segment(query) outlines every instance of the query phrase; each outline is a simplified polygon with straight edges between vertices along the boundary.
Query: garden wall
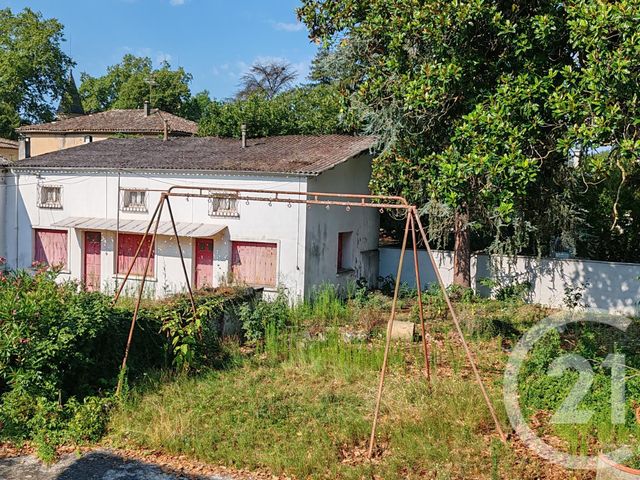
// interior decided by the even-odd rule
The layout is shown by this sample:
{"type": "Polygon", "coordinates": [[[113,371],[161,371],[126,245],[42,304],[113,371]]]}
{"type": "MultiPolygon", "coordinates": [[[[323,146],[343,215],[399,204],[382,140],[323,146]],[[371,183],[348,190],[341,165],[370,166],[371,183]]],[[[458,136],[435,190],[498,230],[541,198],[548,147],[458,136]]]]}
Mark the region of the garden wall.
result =
{"type": "MultiPolygon", "coordinates": [[[[480,283],[484,279],[490,278],[501,286],[517,283],[528,282],[532,285],[527,297],[527,301],[555,307],[564,307],[570,299],[584,307],[604,310],[611,313],[640,314],[640,264],[619,263],[570,259],[554,259],[519,256],[514,259],[498,256],[476,255],[472,256],[472,286],[481,295],[491,295],[491,290],[480,283]]],[[[380,275],[384,277],[388,275],[396,276],[400,249],[392,247],[382,247],[380,251],[380,275]]],[[[440,271],[446,284],[451,284],[453,276],[453,253],[449,251],[433,251],[440,271]]],[[[418,255],[423,286],[435,283],[436,277],[425,251],[420,251],[418,255]]],[[[415,287],[415,277],[413,269],[413,251],[407,250],[401,280],[415,287]]]]}

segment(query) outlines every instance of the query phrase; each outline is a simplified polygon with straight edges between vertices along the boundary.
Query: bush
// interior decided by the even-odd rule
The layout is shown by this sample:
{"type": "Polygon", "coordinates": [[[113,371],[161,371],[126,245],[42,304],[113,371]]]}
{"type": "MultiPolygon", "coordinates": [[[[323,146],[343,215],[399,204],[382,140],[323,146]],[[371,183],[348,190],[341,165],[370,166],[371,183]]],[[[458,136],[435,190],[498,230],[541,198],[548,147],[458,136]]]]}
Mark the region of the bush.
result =
{"type": "MultiPolygon", "coordinates": [[[[112,400],[110,393],[116,385],[133,313],[131,306],[112,305],[112,298],[100,293],[83,291],[76,282],[56,283],[57,271],[40,268],[34,272],[20,271],[0,273],[0,439],[18,441],[32,440],[43,458],[48,459],[59,443],[95,441],[102,435],[112,400]]],[[[215,357],[216,341],[226,303],[245,297],[230,294],[223,298],[214,292],[202,292],[196,297],[198,320],[194,321],[188,297],[179,295],[164,302],[153,302],[140,310],[135,333],[127,364],[127,376],[134,379],[145,372],[175,365],[183,369],[204,365],[215,357]]]]}
{"type": "Polygon", "coordinates": [[[248,341],[256,342],[264,339],[267,329],[271,329],[280,331],[290,324],[291,313],[288,301],[284,294],[279,294],[277,298],[273,301],[258,300],[252,304],[245,304],[240,307],[239,314],[245,336],[248,341]]]}

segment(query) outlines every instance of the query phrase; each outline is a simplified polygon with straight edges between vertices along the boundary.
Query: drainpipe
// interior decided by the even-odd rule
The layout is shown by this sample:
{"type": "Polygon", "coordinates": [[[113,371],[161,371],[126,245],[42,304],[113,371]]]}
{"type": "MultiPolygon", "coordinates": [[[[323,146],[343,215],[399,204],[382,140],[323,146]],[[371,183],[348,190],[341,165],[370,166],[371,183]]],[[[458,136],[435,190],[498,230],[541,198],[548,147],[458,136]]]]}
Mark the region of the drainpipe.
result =
{"type": "Polygon", "coordinates": [[[15,174],[15,202],[14,206],[15,210],[15,261],[14,268],[17,270],[19,266],[19,215],[18,211],[19,191],[20,174],[15,174]]]}
{"type": "MultiPolygon", "coordinates": [[[[6,185],[6,173],[7,173],[5,169],[0,168],[0,226],[2,226],[0,233],[0,256],[6,260],[7,256],[6,243],[6,194],[7,190],[6,185]]],[[[0,270],[3,270],[7,265],[0,265],[0,270]]]]}

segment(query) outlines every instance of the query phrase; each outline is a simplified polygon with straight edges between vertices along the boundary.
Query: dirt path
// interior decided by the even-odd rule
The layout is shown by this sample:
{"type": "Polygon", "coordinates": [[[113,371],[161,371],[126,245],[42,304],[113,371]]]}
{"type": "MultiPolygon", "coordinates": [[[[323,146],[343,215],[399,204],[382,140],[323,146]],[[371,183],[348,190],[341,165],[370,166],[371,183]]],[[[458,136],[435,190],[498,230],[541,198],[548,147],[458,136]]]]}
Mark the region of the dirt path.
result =
{"type": "Polygon", "coordinates": [[[61,456],[58,462],[50,466],[45,466],[33,456],[23,456],[0,459],[0,480],[145,480],[180,480],[184,479],[207,480],[232,480],[232,477],[189,475],[150,463],[124,457],[107,450],[97,450],[81,455],[73,453],[61,456]]]}

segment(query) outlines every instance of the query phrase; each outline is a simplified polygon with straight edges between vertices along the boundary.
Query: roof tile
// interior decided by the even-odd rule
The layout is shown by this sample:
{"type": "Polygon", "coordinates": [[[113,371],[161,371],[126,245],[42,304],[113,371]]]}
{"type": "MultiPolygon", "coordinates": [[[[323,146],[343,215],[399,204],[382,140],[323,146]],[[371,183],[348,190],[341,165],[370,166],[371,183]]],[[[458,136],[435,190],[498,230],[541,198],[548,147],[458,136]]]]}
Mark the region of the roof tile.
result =
{"type": "Polygon", "coordinates": [[[108,133],[143,134],[153,133],[162,134],[164,130],[164,119],[168,120],[168,128],[171,133],[185,135],[195,135],[197,131],[197,123],[154,108],[147,117],[142,109],[117,109],[86,115],[77,116],[42,124],[22,126],[16,130],[20,133],[108,133]]]}
{"type": "Polygon", "coordinates": [[[356,155],[370,150],[375,142],[375,137],[339,135],[305,136],[292,135],[251,139],[247,140],[247,148],[242,148],[240,140],[227,138],[207,137],[176,137],[165,141],[154,138],[113,138],[41,155],[20,162],[18,168],[75,168],[134,169],[209,171],[234,171],[317,175],[356,155]]]}

